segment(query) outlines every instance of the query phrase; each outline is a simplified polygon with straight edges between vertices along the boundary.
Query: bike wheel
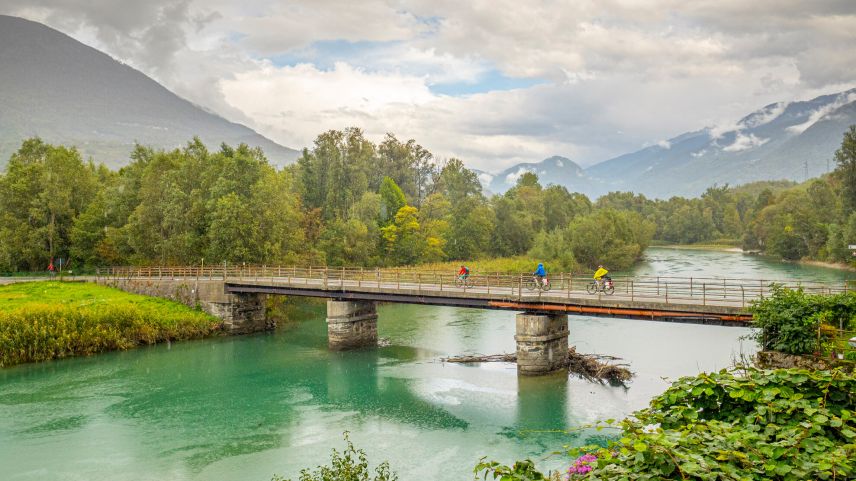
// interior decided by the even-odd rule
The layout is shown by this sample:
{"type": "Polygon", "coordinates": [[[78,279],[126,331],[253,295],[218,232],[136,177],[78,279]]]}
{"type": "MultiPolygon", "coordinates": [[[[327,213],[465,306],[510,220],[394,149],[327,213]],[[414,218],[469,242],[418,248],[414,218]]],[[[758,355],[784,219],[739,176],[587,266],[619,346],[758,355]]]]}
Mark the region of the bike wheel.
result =
{"type": "Polygon", "coordinates": [[[592,282],[588,284],[586,289],[588,294],[593,294],[597,293],[598,289],[598,286],[596,282],[592,282]]]}
{"type": "Polygon", "coordinates": [[[464,287],[466,287],[465,284],[464,280],[460,278],[456,278],[455,282],[455,286],[459,288],[464,287]]]}
{"type": "Polygon", "coordinates": [[[615,290],[614,286],[612,285],[608,285],[610,286],[605,287],[603,291],[606,295],[610,295],[614,294],[615,290]]]}
{"type": "Polygon", "coordinates": [[[551,285],[548,280],[545,285],[545,283],[541,283],[540,288],[541,290],[545,292],[550,290],[551,289],[551,285]]]}
{"type": "Polygon", "coordinates": [[[474,284],[473,285],[473,280],[469,278],[468,277],[465,281],[465,288],[472,288],[474,284]]]}
{"type": "Polygon", "coordinates": [[[537,285],[535,280],[533,279],[527,279],[524,284],[527,289],[531,291],[535,289],[536,289],[537,285]]]}

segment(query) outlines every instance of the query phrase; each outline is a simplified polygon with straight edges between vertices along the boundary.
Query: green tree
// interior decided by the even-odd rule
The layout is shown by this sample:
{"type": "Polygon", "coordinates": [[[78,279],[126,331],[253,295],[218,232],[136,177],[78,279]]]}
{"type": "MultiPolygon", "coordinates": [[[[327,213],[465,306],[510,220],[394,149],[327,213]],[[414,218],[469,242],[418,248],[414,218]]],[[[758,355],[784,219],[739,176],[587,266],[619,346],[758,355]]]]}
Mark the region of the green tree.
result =
{"type": "Polygon", "coordinates": [[[837,167],[834,173],[841,181],[845,206],[850,212],[856,210],[856,125],[852,125],[844,135],[841,146],[834,154],[837,167]]]}
{"type": "Polygon", "coordinates": [[[391,177],[384,177],[379,192],[381,198],[380,221],[385,224],[391,222],[397,214],[406,204],[406,199],[403,192],[391,177]]]}

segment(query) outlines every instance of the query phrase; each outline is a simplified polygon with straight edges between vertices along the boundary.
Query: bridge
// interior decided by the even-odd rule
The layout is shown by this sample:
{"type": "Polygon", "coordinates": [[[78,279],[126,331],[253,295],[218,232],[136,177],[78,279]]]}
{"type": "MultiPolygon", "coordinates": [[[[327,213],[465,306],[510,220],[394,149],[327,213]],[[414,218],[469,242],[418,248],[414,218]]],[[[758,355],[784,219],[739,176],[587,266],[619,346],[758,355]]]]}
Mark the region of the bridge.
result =
{"type": "Polygon", "coordinates": [[[191,305],[197,305],[224,320],[224,326],[235,332],[250,332],[270,327],[264,320],[264,298],[269,295],[301,296],[327,299],[328,342],[331,349],[347,349],[371,346],[377,343],[377,302],[389,302],[517,311],[518,370],[524,374],[537,374],[550,371],[560,364],[567,345],[569,315],[607,316],[648,320],[749,327],[752,319],[748,309],[752,301],[770,296],[773,283],[814,293],[832,294],[854,289],[855,284],[692,277],[614,277],[615,294],[589,294],[586,289],[591,277],[562,273],[550,276],[550,291],[527,287],[531,275],[477,274],[470,276],[471,288],[457,287],[455,273],[407,269],[382,269],[276,266],[215,266],[209,267],[117,267],[98,270],[96,282],[143,294],[169,297],[191,305]]]}

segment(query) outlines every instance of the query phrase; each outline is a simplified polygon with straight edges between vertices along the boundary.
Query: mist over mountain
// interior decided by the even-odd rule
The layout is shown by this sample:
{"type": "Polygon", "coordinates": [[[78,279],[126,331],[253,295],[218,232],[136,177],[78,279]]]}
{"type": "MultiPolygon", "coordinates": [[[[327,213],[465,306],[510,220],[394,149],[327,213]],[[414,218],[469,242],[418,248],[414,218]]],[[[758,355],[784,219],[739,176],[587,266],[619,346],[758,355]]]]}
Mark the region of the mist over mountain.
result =
{"type": "Polygon", "coordinates": [[[538,163],[518,164],[492,177],[488,187],[492,192],[502,192],[511,187],[523,171],[531,171],[538,174],[542,184],[558,184],[593,197],[612,191],[632,191],[652,197],[665,198],[676,195],[697,196],[714,184],[738,185],[761,180],[789,180],[800,181],[823,174],[834,168],[833,154],[840,147],[843,135],[849,126],[856,123],[856,88],[840,93],[821,96],[808,101],[780,102],[768,105],[744,117],[733,125],[688,132],[652,146],[607,160],[584,169],[565,158],[558,164],[550,158],[538,163]]]}
{"type": "Polygon", "coordinates": [[[300,155],[296,150],[279,145],[245,126],[225,120],[179,97],[142,73],[45,25],[20,18],[0,15],[0,169],[4,166],[24,138],[38,136],[47,142],[77,146],[83,155],[113,167],[127,163],[135,141],[152,147],[171,148],[183,145],[196,135],[212,149],[224,142],[231,144],[245,143],[254,147],[261,147],[272,164],[284,165],[300,155]]]}
{"type": "Polygon", "coordinates": [[[587,178],[582,168],[571,160],[561,156],[553,156],[536,163],[524,163],[518,164],[497,174],[481,173],[480,179],[487,190],[494,193],[502,193],[514,186],[522,175],[528,172],[535,173],[544,184],[550,183],[564,186],[572,191],[585,191],[590,188],[591,179],[587,178]]]}

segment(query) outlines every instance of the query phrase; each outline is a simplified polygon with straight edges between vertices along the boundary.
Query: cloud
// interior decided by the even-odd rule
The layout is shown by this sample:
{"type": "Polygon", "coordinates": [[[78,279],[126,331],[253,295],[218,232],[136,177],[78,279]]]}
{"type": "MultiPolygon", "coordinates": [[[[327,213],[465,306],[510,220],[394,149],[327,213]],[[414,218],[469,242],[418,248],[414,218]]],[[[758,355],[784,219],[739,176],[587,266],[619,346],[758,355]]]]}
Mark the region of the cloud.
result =
{"type": "MultiPolygon", "coordinates": [[[[329,128],[360,127],[377,140],[386,132],[416,139],[439,157],[460,157],[471,166],[498,172],[518,161],[533,162],[559,153],[586,165],[709,125],[712,138],[775,118],[786,105],[778,102],[844,90],[856,80],[856,11],[851,0],[808,2],[793,0],[713,0],[581,1],[556,0],[469,2],[443,0],[272,2],[265,0],[169,0],[93,2],[86,0],[4,0],[0,12],[40,20],[145,72],[180,95],[231,120],[243,122],[288,146],[309,146],[316,135],[329,128]],[[499,88],[490,81],[491,75],[530,80],[499,88]],[[763,104],[770,107],[740,124],[732,121],[763,104]],[[467,89],[437,89],[437,85],[469,85],[467,89]]],[[[749,148],[764,139],[737,135],[729,148],[749,148]]]]}
{"type": "Polygon", "coordinates": [[[524,167],[520,167],[514,172],[508,174],[505,178],[505,183],[509,185],[516,185],[516,184],[520,177],[522,177],[525,173],[532,172],[532,170],[524,167]]]}
{"type": "Polygon", "coordinates": [[[663,149],[667,150],[671,148],[671,144],[669,141],[664,139],[657,142],[658,143],[655,144],[663,149]]]}
{"type": "Polygon", "coordinates": [[[825,105],[813,111],[807,120],[801,124],[788,127],[787,130],[793,133],[802,133],[817,122],[842,106],[851,102],[856,101],[856,92],[849,92],[847,93],[843,93],[836,98],[834,102],[825,105]]]}
{"type": "Polygon", "coordinates": [[[754,134],[745,134],[737,131],[734,142],[727,146],[722,148],[723,151],[730,152],[737,152],[751,149],[762,145],[769,141],[769,139],[756,137],[754,134]]]}

